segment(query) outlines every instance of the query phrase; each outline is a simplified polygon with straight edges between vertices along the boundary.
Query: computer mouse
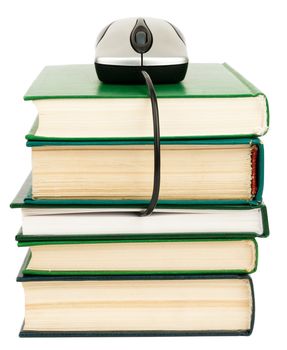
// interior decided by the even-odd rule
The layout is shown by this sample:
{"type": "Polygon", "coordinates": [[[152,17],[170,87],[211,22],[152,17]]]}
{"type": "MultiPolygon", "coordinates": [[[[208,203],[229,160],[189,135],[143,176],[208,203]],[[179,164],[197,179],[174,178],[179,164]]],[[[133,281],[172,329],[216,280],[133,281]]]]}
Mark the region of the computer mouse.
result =
{"type": "Polygon", "coordinates": [[[181,32],[174,26],[165,20],[152,18],[127,18],[114,21],[103,29],[100,33],[97,40],[96,47],[95,67],[98,77],[102,82],[109,83],[131,84],[144,83],[144,79],[141,71],[145,70],[156,84],[177,83],[184,79],[188,65],[188,59],[186,46],[184,38],[181,32]]]}

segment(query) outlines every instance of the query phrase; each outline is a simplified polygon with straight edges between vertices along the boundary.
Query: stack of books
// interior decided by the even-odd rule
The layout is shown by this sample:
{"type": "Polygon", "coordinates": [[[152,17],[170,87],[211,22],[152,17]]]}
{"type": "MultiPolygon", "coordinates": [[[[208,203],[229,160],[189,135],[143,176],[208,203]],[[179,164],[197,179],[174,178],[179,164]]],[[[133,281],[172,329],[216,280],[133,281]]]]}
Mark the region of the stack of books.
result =
{"type": "Polygon", "coordinates": [[[152,193],[153,179],[153,131],[149,97],[145,85],[105,85],[98,81],[93,65],[48,66],[43,70],[26,93],[25,100],[32,100],[38,110],[38,117],[26,139],[32,151],[32,173],[27,179],[11,205],[22,210],[23,224],[16,238],[20,247],[29,247],[28,253],[17,279],[23,285],[25,293],[25,320],[19,336],[26,337],[48,336],[155,335],[249,335],[252,331],[254,320],[254,294],[250,274],[256,270],[258,249],[255,237],[266,237],[269,233],[266,206],[262,203],[264,154],[262,142],[256,137],[266,134],[269,122],[267,98],[254,86],[226,64],[190,64],[185,80],[178,84],[156,86],[160,115],[161,139],[161,183],[159,201],[154,213],[146,218],[138,215],[148,204],[152,193]]]}

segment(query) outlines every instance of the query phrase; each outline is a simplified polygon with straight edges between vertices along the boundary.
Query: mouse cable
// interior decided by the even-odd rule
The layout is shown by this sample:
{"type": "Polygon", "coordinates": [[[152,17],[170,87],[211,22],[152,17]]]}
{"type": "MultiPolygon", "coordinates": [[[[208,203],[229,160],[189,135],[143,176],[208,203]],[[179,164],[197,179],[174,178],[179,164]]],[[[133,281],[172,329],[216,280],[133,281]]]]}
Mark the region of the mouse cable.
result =
{"type": "Polygon", "coordinates": [[[159,196],[160,188],[160,176],[161,164],[160,141],[160,132],[159,113],[156,92],[152,80],[150,76],[146,71],[142,70],[141,72],[145,80],[148,90],[151,102],[153,119],[154,144],[154,173],[153,190],[151,198],[147,208],[139,213],[140,216],[146,216],[151,215],[157,204],[159,196]]]}

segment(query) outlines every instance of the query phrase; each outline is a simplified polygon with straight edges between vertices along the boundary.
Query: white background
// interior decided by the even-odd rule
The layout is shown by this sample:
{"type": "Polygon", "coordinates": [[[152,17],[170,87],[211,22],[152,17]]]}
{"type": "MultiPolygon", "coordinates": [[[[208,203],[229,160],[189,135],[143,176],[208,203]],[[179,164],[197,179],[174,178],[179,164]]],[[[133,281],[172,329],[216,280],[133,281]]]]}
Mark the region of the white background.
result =
{"type": "Polygon", "coordinates": [[[112,1],[58,0],[40,1],[28,0],[22,1],[1,1],[0,18],[0,52],[1,164],[1,241],[0,336],[1,348],[42,349],[61,348],[65,349],[94,348],[142,349],[191,347],[198,349],[266,349],[277,344],[281,349],[286,348],[286,315],[287,311],[286,254],[287,245],[286,218],[286,146],[285,139],[287,123],[286,100],[287,93],[286,84],[287,80],[286,71],[287,60],[286,49],[286,38],[287,30],[285,1],[225,1],[217,0],[177,1],[122,0],[112,1]],[[18,339],[18,332],[24,317],[24,300],[21,285],[14,281],[26,250],[15,246],[14,236],[21,224],[20,211],[9,209],[9,204],[30,169],[30,151],[25,146],[24,135],[29,129],[36,115],[32,104],[23,101],[22,97],[32,81],[46,64],[93,63],[95,39],[101,29],[115,19],[131,16],[147,16],[163,18],[178,26],[186,37],[191,62],[227,62],[262,90],[268,96],[271,114],[271,129],[264,139],[266,151],[266,176],[264,196],[269,212],[271,237],[259,240],[259,271],[253,275],[256,297],[256,319],[254,332],[251,337],[147,338],[33,339],[18,339]]]}

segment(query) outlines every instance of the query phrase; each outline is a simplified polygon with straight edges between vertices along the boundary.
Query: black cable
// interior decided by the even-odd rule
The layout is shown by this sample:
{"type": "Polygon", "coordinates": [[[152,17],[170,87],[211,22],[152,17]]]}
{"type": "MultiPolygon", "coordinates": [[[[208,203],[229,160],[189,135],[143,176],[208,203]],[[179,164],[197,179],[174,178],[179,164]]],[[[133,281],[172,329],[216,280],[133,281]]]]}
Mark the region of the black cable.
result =
{"type": "Polygon", "coordinates": [[[156,93],[151,78],[147,72],[143,70],[142,73],[146,83],[148,90],[151,102],[153,119],[154,143],[154,173],[153,190],[152,194],[151,199],[147,208],[143,211],[138,214],[141,216],[147,216],[151,214],[156,206],[158,201],[160,189],[160,176],[161,164],[160,141],[160,132],[159,113],[156,93]]]}

